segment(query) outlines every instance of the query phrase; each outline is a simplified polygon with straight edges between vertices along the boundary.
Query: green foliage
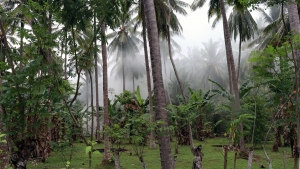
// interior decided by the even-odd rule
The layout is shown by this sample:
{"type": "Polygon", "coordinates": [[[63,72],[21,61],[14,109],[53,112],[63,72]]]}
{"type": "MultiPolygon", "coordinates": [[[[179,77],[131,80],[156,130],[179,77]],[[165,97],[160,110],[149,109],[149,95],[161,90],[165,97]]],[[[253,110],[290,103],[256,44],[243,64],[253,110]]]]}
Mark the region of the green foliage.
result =
{"type": "Polygon", "coordinates": [[[253,71],[255,72],[254,76],[254,80],[259,84],[266,86],[271,93],[270,101],[275,105],[279,104],[288,97],[294,88],[294,68],[293,63],[291,58],[289,58],[288,54],[291,50],[288,44],[283,45],[285,46],[275,48],[269,45],[264,51],[254,53],[250,59],[249,57],[249,61],[254,63],[253,71]]]}
{"type": "Polygon", "coordinates": [[[205,123],[205,118],[203,109],[208,105],[210,104],[210,99],[216,94],[211,94],[210,90],[202,96],[202,90],[195,91],[190,88],[189,87],[190,95],[190,96],[187,104],[173,105],[168,105],[168,109],[167,110],[170,115],[172,118],[172,124],[175,128],[175,129],[177,133],[178,134],[185,131],[181,131],[188,128],[187,127],[188,120],[194,129],[193,131],[195,138],[198,138],[203,137],[203,132],[205,131],[203,124],[199,124],[198,122],[204,121],[205,123]]]}
{"type": "Polygon", "coordinates": [[[109,137],[111,141],[112,145],[116,145],[118,149],[120,145],[128,132],[128,129],[125,127],[122,128],[119,124],[113,124],[110,126],[105,126],[105,129],[104,134],[110,135],[109,136],[109,137]]]}
{"type": "Polygon", "coordinates": [[[250,95],[243,99],[243,111],[252,115],[256,117],[254,118],[251,123],[251,118],[249,122],[250,128],[245,135],[246,139],[250,144],[252,140],[252,133],[254,125],[253,126],[254,122],[255,119],[255,125],[253,143],[256,146],[262,145],[264,141],[265,136],[269,127],[271,123],[271,115],[270,111],[266,105],[267,101],[265,96],[259,94],[255,95],[256,96],[250,95]]]}

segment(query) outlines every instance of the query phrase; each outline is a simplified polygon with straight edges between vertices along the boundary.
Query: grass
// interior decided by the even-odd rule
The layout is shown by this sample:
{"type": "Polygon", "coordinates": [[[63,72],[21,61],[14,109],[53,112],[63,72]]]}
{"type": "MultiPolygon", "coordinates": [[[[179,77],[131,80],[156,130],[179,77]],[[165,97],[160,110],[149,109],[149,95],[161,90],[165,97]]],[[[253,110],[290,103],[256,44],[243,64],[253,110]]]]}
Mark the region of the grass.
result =
{"type": "MultiPolygon", "coordinates": [[[[60,152],[56,151],[52,152],[50,157],[43,163],[37,162],[37,166],[33,166],[31,161],[28,162],[28,169],[60,169],[65,168],[66,160],[71,162],[71,167],[75,169],[88,169],[88,156],[86,155],[84,143],[76,143],[73,148],[67,148],[60,152]],[[72,158],[73,159],[69,160],[71,149],[73,152],[72,158]]],[[[208,169],[222,169],[223,167],[224,159],[221,147],[214,147],[211,145],[221,145],[229,142],[224,138],[215,138],[213,139],[207,139],[204,141],[195,141],[195,146],[201,144],[203,147],[204,158],[203,159],[203,168],[208,169]]],[[[291,158],[291,152],[289,147],[280,147],[278,152],[272,152],[272,147],[271,143],[267,145],[267,152],[272,161],[273,169],[283,169],[284,164],[283,159],[283,151],[285,151],[286,157],[286,161],[287,169],[291,169],[293,166],[293,158],[291,158]]],[[[138,169],[142,168],[138,157],[134,155],[130,155],[130,153],[134,154],[132,149],[132,145],[128,144],[123,144],[124,148],[128,150],[121,154],[121,163],[122,169],[138,169]]],[[[193,159],[193,157],[190,151],[189,146],[179,146],[179,153],[177,158],[176,169],[184,169],[191,168],[193,159]]],[[[160,165],[159,148],[154,149],[150,149],[146,147],[144,152],[144,156],[146,163],[147,169],[156,169],[161,168],[160,165]]],[[[262,165],[268,166],[267,162],[262,149],[255,149],[253,154],[261,157],[253,163],[253,169],[258,168],[262,165]]],[[[92,163],[92,169],[111,169],[115,167],[113,166],[104,167],[99,165],[102,160],[103,154],[93,154],[92,163]]],[[[243,159],[237,159],[237,169],[247,169],[247,160],[243,159]]],[[[232,152],[228,152],[228,162],[227,169],[232,169],[233,165],[234,153],[232,152]]],[[[93,148],[103,148],[103,144],[98,144],[93,148]]],[[[174,142],[172,142],[172,152],[174,152],[174,142]]]]}

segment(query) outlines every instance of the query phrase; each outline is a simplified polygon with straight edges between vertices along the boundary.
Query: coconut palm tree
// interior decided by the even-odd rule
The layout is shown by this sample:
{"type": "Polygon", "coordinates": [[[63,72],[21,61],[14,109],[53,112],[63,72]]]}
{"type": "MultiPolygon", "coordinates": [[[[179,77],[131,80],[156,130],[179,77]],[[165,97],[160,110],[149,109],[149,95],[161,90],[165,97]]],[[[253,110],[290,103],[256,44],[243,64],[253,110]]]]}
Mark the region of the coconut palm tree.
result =
{"type": "Polygon", "coordinates": [[[109,44],[108,49],[116,53],[116,61],[117,61],[121,60],[122,70],[123,87],[123,91],[125,91],[125,61],[126,57],[133,56],[134,56],[134,53],[138,52],[138,49],[137,44],[141,42],[136,36],[133,25],[133,22],[130,20],[133,12],[131,9],[133,2],[131,1],[122,1],[120,8],[121,13],[118,19],[119,19],[120,25],[119,31],[108,34],[107,37],[113,41],[109,44]]]}
{"type": "Polygon", "coordinates": [[[204,67],[202,67],[200,75],[201,81],[204,85],[203,88],[208,89],[208,90],[212,88],[211,84],[207,82],[210,79],[216,81],[221,84],[225,86],[225,80],[227,76],[226,72],[223,71],[227,69],[225,63],[226,61],[223,56],[224,56],[225,52],[222,48],[218,48],[218,46],[220,46],[221,42],[214,42],[211,38],[207,43],[203,43],[203,47],[200,52],[200,56],[203,58],[202,65],[204,62],[204,67]]]}
{"type": "MultiPolygon", "coordinates": [[[[108,85],[107,66],[107,53],[105,35],[106,27],[105,22],[103,22],[101,27],[102,39],[101,38],[102,46],[102,53],[103,71],[103,99],[104,105],[103,103],[104,109],[104,125],[107,126],[109,125],[109,121],[108,106],[108,85]]],[[[103,163],[108,163],[108,161],[110,157],[110,144],[108,135],[105,134],[104,137],[104,156],[102,162],[103,163]]],[[[105,128],[104,129],[105,131],[105,128]]]]}
{"type": "MultiPolygon", "coordinates": [[[[148,54],[147,40],[146,27],[146,19],[144,11],[144,1],[142,0],[140,0],[138,5],[140,8],[138,17],[139,16],[141,16],[142,26],[142,30],[143,44],[144,50],[145,66],[146,70],[147,84],[148,98],[152,98],[151,79],[150,74],[150,70],[148,54]]],[[[152,99],[149,99],[149,105],[150,119],[150,123],[153,124],[154,122],[155,116],[153,110],[153,103],[152,99]]],[[[150,148],[154,148],[156,147],[155,140],[155,131],[152,129],[150,132],[150,148]]]]}
{"type": "Polygon", "coordinates": [[[250,38],[254,38],[255,32],[256,34],[258,29],[256,23],[251,14],[249,10],[242,5],[239,1],[235,1],[234,6],[228,20],[229,26],[229,30],[233,37],[236,42],[237,35],[238,36],[239,34],[239,53],[238,57],[237,76],[238,80],[239,78],[240,66],[241,54],[242,46],[242,42],[252,39],[250,38]]]}
{"type": "Polygon", "coordinates": [[[153,0],[144,1],[144,10],[146,18],[147,24],[148,37],[150,49],[150,53],[152,70],[154,89],[154,98],[156,109],[156,119],[165,122],[160,124],[161,131],[164,133],[158,133],[158,137],[160,145],[161,168],[168,169],[172,168],[173,161],[172,163],[170,140],[168,128],[168,122],[166,110],[166,104],[164,90],[162,75],[162,71],[160,51],[158,35],[158,31],[154,4],[153,0]]]}
{"type": "MultiPolygon", "coordinates": [[[[168,97],[169,103],[172,104],[172,101],[170,97],[170,93],[168,83],[169,85],[170,79],[169,81],[171,71],[170,69],[172,66],[171,61],[167,58],[170,58],[169,51],[169,45],[167,39],[163,38],[160,38],[160,47],[162,60],[163,66],[162,64],[163,72],[164,72],[163,75],[164,82],[166,89],[168,97]]],[[[181,48],[179,44],[174,40],[171,37],[171,46],[170,44],[171,52],[174,53],[179,53],[181,52],[181,48]]],[[[181,89],[180,87],[179,89],[181,89]]]]}
{"type": "MultiPolygon", "coordinates": [[[[234,99],[234,110],[239,110],[240,108],[240,103],[238,85],[237,77],[233,55],[230,36],[230,33],[227,20],[225,6],[224,0],[210,0],[210,5],[208,13],[209,17],[215,15],[219,16],[220,12],[221,13],[223,22],[224,38],[226,50],[227,66],[228,68],[229,80],[232,84],[232,88],[234,93],[235,98],[234,99]]],[[[194,1],[191,6],[192,11],[202,7],[206,1],[207,0],[194,0],[194,1]]],[[[240,148],[241,152],[245,152],[245,147],[244,138],[242,135],[240,138],[240,148]]],[[[244,125],[240,124],[240,130],[242,134],[243,132],[243,126],[244,125]]]]}
{"type": "MultiPolygon", "coordinates": [[[[167,23],[166,27],[166,35],[165,33],[164,31],[162,31],[162,37],[165,37],[163,36],[167,35],[168,47],[169,55],[172,66],[177,80],[180,87],[181,93],[185,103],[187,103],[186,97],[185,96],[183,87],[181,82],[179,78],[179,77],[175,64],[173,60],[173,57],[171,47],[171,40],[170,25],[176,23],[171,23],[171,13],[173,13],[172,10],[173,8],[178,12],[179,12],[184,15],[186,15],[186,12],[183,7],[187,7],[188,5],[187,3],[183,3],[182,0],[180,3],[178,2],[172,4],[176,4],[176,5],[175,9],[174,7],[171,6],[170,0],[168,0],[168,9],[163,11],[168,12],[166,16],[167,23]],[[179,3],[180,5],[180,6],[178,5],[179,3]],[[179,9],[181,10],[178,10],[179,9]]],[[[177,23],[180,27],[180,23],[178,22],[177,23]]],[[[177,30],[174,30],[179,32],[177,33],[181,33],[177,30]]],[[[161,7],[163,6],[161,5],[160,5],[161,7]]],[[[161,29],[163,30],[165,29],[161,29]]]]}
{"type": "Polygon", "coordinates": [[[191,88],[194,89],[198,89],[200,88],[199,84],[201,84],[201,77],[199,71],[200,73],[203,66],[204,59],[205,58],[201,57],[201,49],[195,46],[193,47],[189,47],[187,56],[184,56],[184,61],[182,61],[183,65],[182,64],[182,68],[185,72],[189,79],[195,79],[192,81],[195,81],[191,84],[191,88]]]}
{"type": "Polygon", "coordinates": [[[284,41],[284,36],[286,36],[290,30],[289,23],[288,15],[286,13],[286,9],[278,5],[274,5],[269,8],[269,12],[268,13],[264,10],[262,8],[258,8],[258,11],[261,13],[264,20],[267,25],[266,26],[261,28],[259,26],[259,32],[261,32],[252,42],[248,44],[248,47],[252,47],[255,46],[258,50],[262,50],[266,48],[269,45],[275,46],[273,47],[280,46],[284,41]],[[282,14],[283,16],[284,19],[282,19],[282,14]]]}

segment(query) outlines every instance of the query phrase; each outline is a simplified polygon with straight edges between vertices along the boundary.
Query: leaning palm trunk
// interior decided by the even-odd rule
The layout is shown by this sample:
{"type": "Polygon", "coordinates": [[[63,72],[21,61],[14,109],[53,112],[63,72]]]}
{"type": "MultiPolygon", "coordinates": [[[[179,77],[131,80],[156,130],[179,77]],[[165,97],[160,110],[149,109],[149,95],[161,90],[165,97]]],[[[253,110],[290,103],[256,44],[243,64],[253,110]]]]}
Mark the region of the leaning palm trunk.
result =
{"type": "Polygon", "coordinates": [[[170,60],[175,74],[177,80],[179,85],[181,94],[186,105],[187,103],[187,102],[186,98],[184,94],[184,91],[183,86],[181,82],[176,68],[172,55],[170,40],[170,29],[168,25],[168,47],[170,60]]]}
{"type": "Polygon", "coordinates": [[[160,130],[158,130],[158,137],[160,144],[160,146],[161,168],[166,169],[172,169],[172,156],[171,152],[170,139],[168,125],[168,120],[166,110],[166,105],[164,89],[162,77],[162,72],[161,59],[159,43],[156,17],[154,5],[154,0],[148,0],[144,2],[145,15],[147,23],[148,37],[150,49],[151,62],[153,79],[154,89],[154,97],[156,109],[156,119],[163,121],[159,125],[160,130]]]}
{"type": "MultiPolygon", "coordinates": [[[[176,68],[175,64],[173,60],[171,48],[170,39],[170,12],[171,12],[170,8],[171,8],[170,4],[170,0],[168,0],[169,9],[168,24],[167,28],[168,34],[168,46],[170,61],[171,61],[174,72],[179,85],[182,96],[185,103],[186,105],[187,103],[187,101],[185,96],[183,87],[181,82],[177,71],[176,68]]],[[[187,121],[188,133],[190,145],[191,148],[194,148],[192,132],[190,121],[189,120],[187,121]]]]}
{"type": "MultiPolygon", "coordinates": [[[[150,119],[150,123],[153,124],[154,122],[154,118],[153,105],[152,100],[151,87],[150,70],[149,65],[148,52],[147,48],[146,33],[146,24],[144,12],[143,11],[142,13],[142,17],[143,35],[144,51],[145,59],[145,63],[147,79],[147,87],[148,91],[149,105],[150,119]]],[[[150,148],[154,148],[156,147],[155,140],[155,134],[153,128],[150,132],[150,148]]],[[[140,5],[142,6],[142,10],[144,11],[143,6],[144,5],[140,5]]],[[[142,1],[139,2],[143,3],[142,1]]]]}
{"type": "MultiPolygon", "coordinates": [[[[104,126],[107,126],[109,125],[109,121],[108,106],[108,82],[107,63],[107,50],[106,46],[105,33],[106,27],[105,23],[102,23],[101,27],[102,37],[101,42],[102,40],[102,52],[103,70],[103,97],[104,105],[104,126]]],[[[104,156],[102,160],[102,163],[108,163],[110,158],[110,144],[108,135],[104,135],[104,156]]],[[[105,131],[105,127],[104,128],[105,131]]]]}
{"type": "MultiPolygon", "coordinates": [[[[220,5],[222,14],[223,24],[224,35],[226,50],[227,62],[228,60],[230,64],[230,68],[231,72],[229,72],[229,74],[231,73],[232,79],[230,79],[232,82],[235,99],[234,97],[234,111],[239,111],[240,107],[239,93],[238,86],[237,75],[235,70],[235,66],[234,62],[232,49],[229,30],[228,25],[225,8],[224,4],[224,0],[220,0],[220,5]]],[[[244,124],[240,123],[240,130],[241,134],[239,142],[241,152],[243,153],[246,151],[245,146],[245,144],[243,134],[243,125],[244,124]]]]}
{"type": "MultiPolygon", "coordinates": [[[[288,14],[290,23],[290,27],[292,32],[292,34],[295,34],[298,38],[300,34],[300,27],[298,11],[297,2],[296,4],[295,0],[290,0],[292,1],[287,2],[288,10],[288,14]]],[[[299,65],[300,55],[300,51],[295,49],[299,47],[298,46],[294,46],[294,39],[292,39],[292,50],[294,62],[295,70],[295,79],[296,101],[294,102],[298,103],[299,101],[299,95],[298,97],[299,92],[298,87],[299,89],[298,82],[299,65]]],[[[295,106],[295,112],[297,119],[297,148],[296,150],[297,152],[294,158],[294,169],[298,169],[299,167],[299,159],[298,161],[300,150],[300,123],[299,110],[299,106],[297,103],[295,106]]]]}

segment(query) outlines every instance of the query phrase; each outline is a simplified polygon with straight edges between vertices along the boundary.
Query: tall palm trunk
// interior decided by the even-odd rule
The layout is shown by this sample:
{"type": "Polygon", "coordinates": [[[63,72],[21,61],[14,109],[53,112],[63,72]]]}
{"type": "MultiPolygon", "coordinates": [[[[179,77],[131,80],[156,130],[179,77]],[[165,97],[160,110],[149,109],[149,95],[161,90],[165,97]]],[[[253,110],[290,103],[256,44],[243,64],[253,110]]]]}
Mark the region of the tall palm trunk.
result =
{"type": "MultiPolygon", "coordinates": [[[[238,86],[237,75],[235,70],[235,66],[234,61],[232,49],[230,35],[225,9],[224,0],[220,0],[219,2],[220,4],[223,22],[224,38],[225,42],[226,50],[227,61],[229,61],[230,67],[231,72],[230,71],[229,74],[231,73],[231,78],[230,80],[232,81],[233,90],[235,98],[234,99],[234,105],[233,110],[235,111],[239,111],[240,107],[240,103],[238,86]]],[[[246,152],[245,145],[243,134],[243,125],[244,124],[240,123],[240,130],[241,134],[239,142],[241,152],[246,152]]]]}
{"type": "MultiPolygon", "coordinates": [[[[297,4],[295,1],[296,0],[290,0],[287,5],[288,9],[288,15],[290,23],[291,32],[297,36],[299,36],[300,34],[300,27],[298,11],[297,4]]],[[[295,69],[295,81],[296,99],[296,103],[300,102],[299,101],[299,84],[298,80],[300,55],[300,51],[299,50],[295,50],[295,48],[298,48],[298,46],[294,46],[295,43],[292,42],[293,50],[293,54],[295,69]]],[[[296,104],[295,111],[297,119],[297,152],[294,158],[294,169],[298,169],[299,167],[299,159],[298,161],[300,150],[300,123],[299,106],[300,105],[296,104]]]]}
{"type": "Polygon", "coordinates": [[[174,72],[180,88],[181,93],[185,103],[187,103],[186,96],[185,98],[183,86],[180,80],[175,64],[173,58],[171,49],[171,45],[170,40],[171,42],[170,33],[170,11],[171,11],[170,7],[171,9],[170,5],[170,1],[168,0],[169,5],[169,9],[168,22],[167,29],[168,37],[167,35],[168,40],[167,38],[168,42],[168,48],[169,56],[174,72]]]}
{"type": "MultiPolygon", "coordinates": [[[[104,108],[104,126],[108,126],[109,126],[109,122],[108,105],[108,82],[107,63],[107,50],[105,37],[106,25],[104,21],[101,26],[101,31],[102,35],[101,39],[102,47],[102,53],[103,71],[103,98],[104,104],[103,102],[104,108]]],[[[104,164],[108,163],[111,156],[110,153],[110,145],[109,138],[107,134],[105,134],[104,137],[104,156],[102,160],[103,165],[104,164]]],[[[105,131],[105,127],[104,128],[105,131]]]]}
{"type": "MultiPolygon", "coordinates": [[[[96,129],[96,141],[99,142],[100,140],[100,120],[99,103],[99,95],[98,78],[98,64],[97,49],[96,51],[97,47],[97,41],[96,39],[98,38],[95,38],[94,44],[95,48],[94,57],[95,75],[95,82],[96,98],[96,122],[97,120],[96,129]]],[[[94,36],[96,36],[96,17],[94,13],[94,36]]]]}
{"type": "Polygon", "coordinates": [[[156,119],[165,122],[160,124],[160,129],[158,134],[158,138],[160,143],[161,168],[166,169],[172,169],[172,158],[170,142],[167,113],[165,112],[166,105],[164,89],[162,76],[162,72],[161,59],[159,43],[158,34],[157,24],[155,11],[154,4],[153,0],[148,0],[144,2],[145,15],[147,23],[148,37],[150,49],[151,62],[153,79],[154,89],[154,97],[156,108],[156,119]]]}
{"type": "MultiPolygon", "coordinates": [[[[86,91],[87,89],[86,94],[87,92],[86,99],[87,99],[86,101],[87,111],[89,107],[89,92],[90,94],[89,89],[90,89],[88,85],[90,80],[88,72],[88,70],[85,70],[86,82],[86,91]]],[[[90,119],[86,118],[86,135],[90,134],[89,133],[89,120],[90,119]]]]}
{"type": "Polygon", "coordinates": [[[166,60],[163,56],[164,67],[163,65],[164,69],[165,81],[164,82],[166,87],[167,95],[167,96],[169,100],[169,104],[172,104],[172,100],[171,99],[169,87],[167,77],[166,64],[166,60]]]}
{"type": "MultiPolygon", "coordinates": [[[[93,100],[93,84],[92,75],[90,70],[88,70],[89,75],[90,79],[90,83],[91,95],[90,94],[91,100],[91,128],[90,143],[91,141],[90,146],[92,146],[92,144],[91,144],[93,140],[94,132],[94,115],[93,100]]],[[[91,151],[88,153],[89,157],[89,168],[91,168],[92,162],[92,153],[91,151]]]]}
{"type": "Polygon", "coordinates": [[[125,57],[123,43],[122,46],[122,73],[123,87],[123,93],[125,90],[125,65],[124,61],[125,57]]]}
{"type": "Polygon", "coordinates": [[[67,30],[65,30],[65,40],[64,44],[65,42],[64,47],[64,53],[65,51],[64,55],[65,53],[64,60],[64,76],[66,81],[67,79],[67,30]]]}
{"type": "MultiPolygon", "coordinates": [[[[173,60],[171,48],[171,45],[170,40],[171,42],[170,33],[170,13],[171,11],[170,0],[168,0],[169,9],[168,22],[167,29],[168,37],[167,35],[168,41],[168,48],[170,60],[175,74],[177,80],[180,88],[181,94],[185,103],[186,104],[187,104],[187,100],[185,96],[183,87],[178,74],[175,64],[173,60]]],[[[194,148],[192,132],[190,121],[188,119],[187,124],[188,129],[189,143],[192,150],[194,148]]]]}
{"type": "MultiPolygon", "coordinates": [[[[151,91],[151,85],[150,70],[149,65],[148,52],[147,48],[146,33],[146,23],[144,11],[143,6],[144,8],[143,3],[144,3],[143,0],[141,0],[142,13],[142,17],[143,37],[144,48],[145,62],[146,71],[147,79],[147,87],[148,91],[149,105],[150,119],[150,123],[153,124],[154,122],[154,118],[155,118],[153,110],[152,96],[151,91]]],[[[154,148],[156,147],[155,140],[155,134],[153,128],[150,132],[150,148],[154,148]]]]}
{"type": "Polygon", "coordinates": [[[92,75],[90,70],[88,70],[90,81],[90,85],[91,93],[90,98],[91,96],[91,105],[90,103],[91,109],[91,132],[90,139],[91,143],[93,141],[94,129],[94,114],[93,99],[94,101],[93,96],[93,84],[92,75]]]}
{"type": "Polygon", "coordinates": [[[133,89],[132,91],[135,91],[135,84],[134,75],[132,75],[132,83],[133,87],[132,85],[133,89]]]}
{"type": "Polygon", "coordinates": [[[239,80],[240,69],[241,55],[241,51],[242,39],[241,35],[242,36],[240,32],[240,34],[239,37],[240,35],[239,40],[239,51],[238,60],[237,75],[237,83],[239,80]]]}

